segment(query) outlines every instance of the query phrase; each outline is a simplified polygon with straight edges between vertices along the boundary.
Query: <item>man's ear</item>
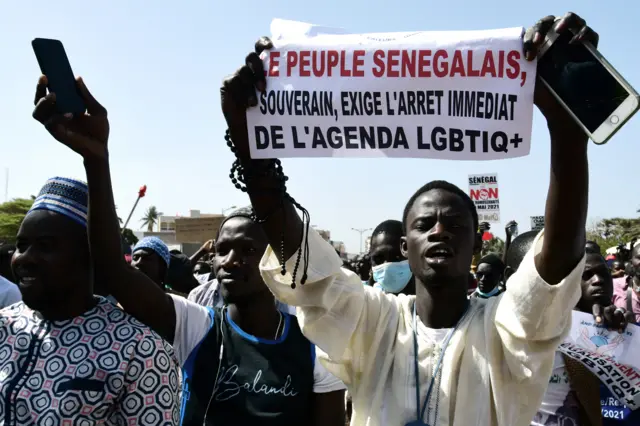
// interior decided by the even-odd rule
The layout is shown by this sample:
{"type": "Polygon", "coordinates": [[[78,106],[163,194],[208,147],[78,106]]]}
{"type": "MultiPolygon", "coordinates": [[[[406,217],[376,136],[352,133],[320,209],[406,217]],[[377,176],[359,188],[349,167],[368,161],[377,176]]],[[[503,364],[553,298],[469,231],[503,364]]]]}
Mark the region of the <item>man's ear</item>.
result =
{"type": "Polygon", "coordinates": [[[401,248],[401,254],[402,254],[404,258],[408,258],[407,241],[406,235],[401,238],[400,246],[401,244],[400,250],[401,248]]]}
{"type": "Polygon", "coordinates": [[[482,238],[482,234],[483,233],[479,232],[475,234],[474,249],[474,255],[476,255],[480,253],[482,249],[482,245],[483,243],[482,238]]]}
{"type": "Polygon", "coordinates": [[[504,274],[504,278],[505,284],[509,278],[515,271],[510,266],[506,266],[505,269],[504,274]]]}

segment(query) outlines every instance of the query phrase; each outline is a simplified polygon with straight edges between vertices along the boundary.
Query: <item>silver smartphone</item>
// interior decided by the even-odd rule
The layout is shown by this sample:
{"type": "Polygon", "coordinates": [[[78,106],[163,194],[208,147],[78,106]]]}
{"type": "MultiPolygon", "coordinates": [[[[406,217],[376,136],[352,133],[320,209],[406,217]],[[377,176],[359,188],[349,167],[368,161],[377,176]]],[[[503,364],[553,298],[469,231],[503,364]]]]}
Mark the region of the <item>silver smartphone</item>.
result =
{"type": "Polygon", "coordinates": [[[585,42],[569,44],[574,35],[570,30],[559,34],[552,30],[548,34],[538,56],[538,75],[554,96],[596,144],[605,144],[640,108],[639,95],[633,88],[596,49],[592,44],[585,42]]]}

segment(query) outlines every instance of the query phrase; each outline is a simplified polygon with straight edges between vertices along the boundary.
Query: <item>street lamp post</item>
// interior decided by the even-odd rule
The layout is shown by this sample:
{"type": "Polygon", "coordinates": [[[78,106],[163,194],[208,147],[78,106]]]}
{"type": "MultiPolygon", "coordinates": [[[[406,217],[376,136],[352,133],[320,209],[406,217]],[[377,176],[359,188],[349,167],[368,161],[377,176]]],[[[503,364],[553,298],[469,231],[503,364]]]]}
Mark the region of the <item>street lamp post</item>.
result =
{"type": "Polygon", "coordinates": [[[237,206],[233,205],[235,206],[231,206],[227,208],[224,208],[221,210],[223,217],[227,211],[232,210],[237,208],[237,206]]]}
{"type": "Polygon", "coordinates": [[[362,254],[363,250],[362,243],[363,243],[362,239],[363,233],[367,232],[372,230],[372,228],[360,229],[352,228],[352,230],[359,233],[360,235],[360,254],[362,254]]]}

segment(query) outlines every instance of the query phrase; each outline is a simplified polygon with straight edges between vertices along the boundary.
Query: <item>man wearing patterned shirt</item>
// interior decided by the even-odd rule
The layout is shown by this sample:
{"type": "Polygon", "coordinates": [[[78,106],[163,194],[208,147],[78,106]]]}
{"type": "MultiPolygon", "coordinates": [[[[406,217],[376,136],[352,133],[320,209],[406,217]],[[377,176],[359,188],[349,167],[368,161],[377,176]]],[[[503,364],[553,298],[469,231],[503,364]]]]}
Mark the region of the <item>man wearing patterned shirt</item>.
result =
{"type": "Polygon", "coordinates": [[[179,374],[172,348],[148,328],[102,297],[94,296],[92,282],[93,270],[87,238],[87,188],[84,183],[64,178],[53,178],[46,183],[20,228],[12,264],[24,301],[0,311],[0,425],[88,424],[123,425],[178,425],[178,406],[179,374]]]}

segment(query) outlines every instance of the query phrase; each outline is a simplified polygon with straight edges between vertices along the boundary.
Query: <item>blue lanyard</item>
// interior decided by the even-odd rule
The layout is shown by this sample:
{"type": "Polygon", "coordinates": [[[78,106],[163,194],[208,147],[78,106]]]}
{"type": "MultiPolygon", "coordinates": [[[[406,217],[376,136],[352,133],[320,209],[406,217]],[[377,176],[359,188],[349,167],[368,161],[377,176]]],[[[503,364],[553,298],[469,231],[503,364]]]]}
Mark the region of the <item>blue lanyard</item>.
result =
{"type": "Polygon", "coordinates": [[[424,417],[425,411],[429,403],[435,380],[441,367],[444,356],[449,343],[454,333],[468,313],[469,302],[467,302],[467,306],[465,312],[452,330],[448,334],[444,341],[442,350],[438,360],[434,368],[424,403],[420,411],[420,379],[419,374],[418,351],[417,325],[416,304],[414,300],[413,311],[414,364],[414,374],[416,382],[416,411],[417,421],[410,423],[411,425],[416,424],[427,425],[424,422],[424,417]]]}

